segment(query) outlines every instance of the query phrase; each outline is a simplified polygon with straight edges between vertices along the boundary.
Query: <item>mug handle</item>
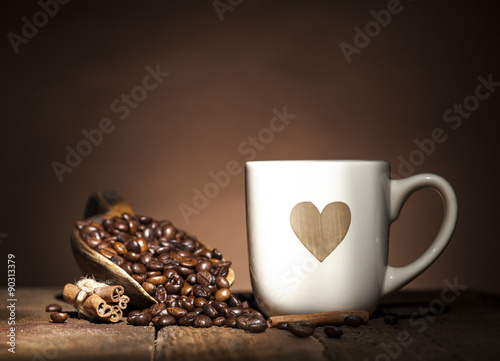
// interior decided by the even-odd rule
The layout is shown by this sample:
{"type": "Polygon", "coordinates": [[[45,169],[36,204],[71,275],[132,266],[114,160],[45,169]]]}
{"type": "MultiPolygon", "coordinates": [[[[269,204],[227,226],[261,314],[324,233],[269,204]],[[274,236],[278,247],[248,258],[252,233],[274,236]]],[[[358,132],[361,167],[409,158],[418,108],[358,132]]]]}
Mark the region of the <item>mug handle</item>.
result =
{"type": "Polygon", "coordinates": [[[389,217],[392,224],[399,216],[402,208],[409,196],[418,190],[425,188],[430,188],[435,190],[440,194],[444,204],[444,215],[441,227],[436,237],[428,249],[418,258],[407,266],[399,267],[393,267],[387,264],[385,277],[381,295],[384,296],[399,289],[414,279],[429,267],[442,253],[450,241],[456,226],[458,214],[458,204],[456,195],[451,185],[443,178],[437,175],[428,173],[424,173],[397,180],[390,180],[390,194],[389,217]]]}

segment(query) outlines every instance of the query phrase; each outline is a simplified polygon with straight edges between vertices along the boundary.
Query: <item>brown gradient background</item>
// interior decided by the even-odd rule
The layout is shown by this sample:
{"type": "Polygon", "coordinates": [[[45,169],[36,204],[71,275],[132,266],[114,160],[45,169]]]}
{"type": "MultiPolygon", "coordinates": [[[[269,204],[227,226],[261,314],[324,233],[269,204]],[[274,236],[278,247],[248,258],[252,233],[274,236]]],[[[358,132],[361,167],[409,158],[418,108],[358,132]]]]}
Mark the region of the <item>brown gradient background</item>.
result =
{"type": "MultiPolygon", "coordinates": [[[[500,81],[499,15],[497,3],[401,1],[403,9],[348,65],[338,45],[343,41],[353,44],[354,26],[364,27],[371,18],[370,10],[386,9],[387,1],[356,2],[300,1],[244,1],[220,21],[211,1],[73,1],[60,7],[59,13],[15,54],[6,36],[9,32],[20,33],[23,16],[30,18],[40,7],[34,2],[5,1],[0,6],[2,45],[1,149],[0,232],[9,235],[0,244],[3,261],[8,253],[16,254],[17,286],[62,286],[80,276],[70,250],[69,235],[75,220],[81,218],[88,195],[95,190],[118,190],[138,213],[168,219],[219,249],[234,262],[237,290],[250,290],[246,245],[244,173],[235,177],[208,206],[186,224],[179,210],[179,204],[192,202],[194,188],[201,188],[210,181],[209,172],[222,170],[231,159],[243,165],[248,155],[238,153],[238,145],[268,125],[274,108],[287,110],[298,117],[257,154],[256,160],[281,159],[381,159],[390,161],[396,174],[399,160],[417,148],[413,140],[429,138],[434,128],[442,128],[448,137],[413,173],[434,172],[448,179],[458,194],[460,211],[459,222],[453,240],[440,259],[407,288],[440,288],[444,279],[455,279],[471,288],[499,292],[498,191],[498,126],[500,110],[500,87],[454,131],[443,119],[443,112],[475,91],[480,75],[500,81]],[[51,165],[52,161],[64,162],[67,146],[75,147],[83,138],[82,129],[94,129],[102,118],[110,118],[117,128],[59,184],[51,165]],[[146,65],[157,66],[171,75],[123,120],[110,110],[110,103],[142,82],[146,65]]],[[[439,229],[443,208],[438,194],[424,189],[411,197],[391,231],[390,263],[397,266],[408,264],[427,248],[439,229]]]]}

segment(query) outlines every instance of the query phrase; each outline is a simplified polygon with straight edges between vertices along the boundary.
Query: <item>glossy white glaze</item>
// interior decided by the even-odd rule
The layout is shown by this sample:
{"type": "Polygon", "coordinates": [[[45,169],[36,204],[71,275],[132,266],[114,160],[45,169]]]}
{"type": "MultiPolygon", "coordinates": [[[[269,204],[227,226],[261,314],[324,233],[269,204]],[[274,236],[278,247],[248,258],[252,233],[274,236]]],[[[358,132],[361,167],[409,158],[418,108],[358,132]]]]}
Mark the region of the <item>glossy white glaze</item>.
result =
{"type": "Polygon", "coordinates": [[[248,243],[250,272],[253,291],[259,305],[268,316],[274,315],[354,309],[374,310],[382,296],[398,289],[409,282],[430,266],[446,247],[453,233],[457,217],[457,200],[452,188],[443,178],[432,174],[422,174],[399,180],[390,180],[390,164],[383,161],[263,161],[246,163],[246,187],[248,243]],[[425,187],[435,188],[442,196],[445,202],[445,215],[441,229],[431,247],[415,261],[406,267],[395,268],[388,265],[389,226],[399,215],[402,206],[411,193],[425,187]],[[312,202],[320,212],[331,202],[344,202],[349,208],[351,215],[349,228],[342,241],[321,263],[298,239],[290,224],[290,215],[293,207],[302,202],[312,202]]]}

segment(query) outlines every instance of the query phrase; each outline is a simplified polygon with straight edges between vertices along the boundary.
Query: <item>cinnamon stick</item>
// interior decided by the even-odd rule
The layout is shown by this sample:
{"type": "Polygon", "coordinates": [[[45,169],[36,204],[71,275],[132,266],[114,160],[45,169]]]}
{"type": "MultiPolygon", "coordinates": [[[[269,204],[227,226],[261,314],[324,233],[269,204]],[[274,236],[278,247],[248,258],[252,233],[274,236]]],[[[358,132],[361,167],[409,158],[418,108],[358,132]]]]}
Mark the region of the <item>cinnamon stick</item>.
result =
{"type": "Polygon", "coordinates": [[[361,317],[365,324],[368,320],[369,316],[369,312],[365,310],[348,310],[344,311],[336,311],[316,313],[299,314],[291,315],[285,315],[275,316],[269,317],[268,322],[271,327],[275,327],[281,322],[286,322],[309,321],[314,323],[319,326],[324,325],[340,325],[344,324],[344,318],[347,316],[354,316],[361,317]]]}
{"type": "Polygon", "coordinates": [[[64,288],[63,293],[63,297],[65,301],[71,304],[85,315],[89,317],[107,318],[111,315],[113,311],[113,307],[109,305],[100,297],[94,294],[81,294],[82,291],[76,286],[72,284],[67,284],[64,288]]]}
{"type": "Polygon", "coordinates": [[[124,294],[124,289],[122,286],[118,285],[116,286],[108,286],[98,287],[94,289],[94,294],[95,294],[102,298],[105,302],[110,303],[117,303],[120,301],[120,297],[124,294]]]}

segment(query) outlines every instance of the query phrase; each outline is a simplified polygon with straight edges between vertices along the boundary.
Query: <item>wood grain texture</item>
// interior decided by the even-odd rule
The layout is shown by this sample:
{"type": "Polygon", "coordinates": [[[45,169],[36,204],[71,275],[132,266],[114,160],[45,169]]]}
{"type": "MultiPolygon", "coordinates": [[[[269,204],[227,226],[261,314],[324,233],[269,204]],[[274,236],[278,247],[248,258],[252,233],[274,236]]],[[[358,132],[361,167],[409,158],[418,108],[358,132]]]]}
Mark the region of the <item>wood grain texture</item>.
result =
{"type": "Polygon", "coordinates": [[[447,301],[443,302],[442,291],[426,292],[399,292],[385,299],[381,306],[371,317],[367,325],[356,327],[340,326],[344,333],[340,339],[332,339],[325,336],[323,327],[317,327],[312,337],[300,339],[283,330],[269,329],[260,334],[251,334],[239,329],[213,327],[208,329],[172,326],[159,330],[156,336],[154,327],[136,327],[128,325],[124,321],[114,324],[93,323],[78,318],[72,307],[56,297],[62,293],[62,288],[17,289],[16,320],[16,355],[7,354],[6,346],[8,329],[4,321],[8,318],[5,289],[1,291],[0,306],[0,316],[2,323],[0,329],[0,359],[27,360],[184,360],[266,360],[316,360],[320,361],[385,360],[499,360],[500,296],[462,290],[458,296],[449,291],[445,294],[447,301]],[[52,324],[44,308],[51,303],[58,303],[63,306],[63,311],[70,312],[70,319],[64,324],[52,324]],[[382,317],[384,313],[398,314],[402,319],[394,326],[386,324],[382,317]]]}

